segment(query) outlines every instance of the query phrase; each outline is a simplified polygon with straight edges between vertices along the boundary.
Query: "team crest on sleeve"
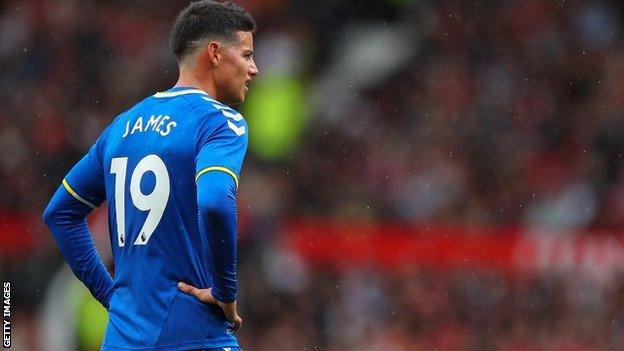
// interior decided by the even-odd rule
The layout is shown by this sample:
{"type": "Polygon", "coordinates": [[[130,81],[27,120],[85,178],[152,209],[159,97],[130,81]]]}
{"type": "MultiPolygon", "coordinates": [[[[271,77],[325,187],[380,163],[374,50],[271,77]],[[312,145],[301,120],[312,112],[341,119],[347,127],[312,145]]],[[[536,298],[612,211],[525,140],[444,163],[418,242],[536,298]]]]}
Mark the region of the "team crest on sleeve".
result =
{"type": "Polygon", "coordinates": [[[228,127],[235,132],[238,137],[246,133],[246,126],[238,126],[231,121],[238,122],[243,121],[243,116],[239,113],[232,109],[212,99],[205,97],[201,97],[205,100],[211,102],[213,106],[217,109],[228,119],[227,122],[228,127]]]}

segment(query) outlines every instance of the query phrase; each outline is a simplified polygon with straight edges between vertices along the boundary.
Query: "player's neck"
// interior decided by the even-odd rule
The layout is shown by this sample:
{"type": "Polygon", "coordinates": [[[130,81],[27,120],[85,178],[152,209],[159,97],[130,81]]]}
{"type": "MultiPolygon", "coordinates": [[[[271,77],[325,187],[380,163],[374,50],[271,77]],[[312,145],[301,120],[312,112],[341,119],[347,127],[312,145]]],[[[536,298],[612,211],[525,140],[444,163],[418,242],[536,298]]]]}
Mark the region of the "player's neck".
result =
{"type": "Polygon", "coordinates": [[[209,94],[211,97],[216,98],[216,89],[214,83],[211,81],[204,80],[204,81],[198,79],[193,75],[183,71],[180,74],[179,78],[174,87],[183,87],[194,88],[202,90],[209,94]]]}

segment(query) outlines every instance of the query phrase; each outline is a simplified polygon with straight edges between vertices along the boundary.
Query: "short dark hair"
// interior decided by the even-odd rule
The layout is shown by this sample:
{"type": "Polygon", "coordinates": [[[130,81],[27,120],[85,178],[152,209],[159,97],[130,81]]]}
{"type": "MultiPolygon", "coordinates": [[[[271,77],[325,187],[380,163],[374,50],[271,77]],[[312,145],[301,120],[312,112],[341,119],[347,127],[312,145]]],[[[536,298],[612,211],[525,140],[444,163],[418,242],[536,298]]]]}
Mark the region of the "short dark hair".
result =
{"type": "Polygon", "coordinates": [[[245,31],[254,32],[256,26],[255,22],[249,13],[241,7],[231,2],[220,2],[205,0],[191,3],[188,7],[181,11],[175,21],[171,32],[170,41],[171,50],[180,62],[188,53],[194,49],[199,41],[207,39],[212,39],[235,40],[235,33],[239,31],[245,31]]]}

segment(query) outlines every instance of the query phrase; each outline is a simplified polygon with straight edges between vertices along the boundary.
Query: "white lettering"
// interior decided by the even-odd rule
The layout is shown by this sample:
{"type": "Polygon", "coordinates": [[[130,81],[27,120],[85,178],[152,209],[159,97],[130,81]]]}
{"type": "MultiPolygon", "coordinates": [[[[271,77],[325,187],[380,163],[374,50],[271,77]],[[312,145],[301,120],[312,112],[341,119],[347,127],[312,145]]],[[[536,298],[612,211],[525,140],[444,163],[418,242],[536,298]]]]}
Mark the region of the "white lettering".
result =
{"type": "Polygon", "coordinates": [[[158,117],[156,117],[153,115],[152,115],[147,122],[147,123],[145,127],[146,132],[151,126],[151,130],[153,131],[158,123],[162,116],[163,115],[158,115],[158,117]]]}
{"type": "Polygon", "coordinates": [[[143,117],[139,116],[133,125],[131,121],[126,122],[125,131],[121,138],[123,138],[136,133],[152,131],[158,133],[162,136],[166,136],[170,134],[173,129],[177,126],[177,122],[174,121],[170,116],[164,115],[151,115],[148,119],[147,116],[144,122],[143,117]]]}
{"type": "Polygon", "coordinates": [[[128,121],[126,124],[126,126],[124,134],[123,133],[122,138],[124,138],[128,135],[129,131],[129,126],[130,122],[128,121]]]}
{"type": "Polygon", "coordinates": [[[11,325],[10,321],[4,320],[3,327],[3,347],[7,348],[11,346],[11,325]]]}
{"type": "Polygon", "coordinates": [[[171,131],[171,129],[177,126],[177,123],[174,121],[167,123],[166,129],[165,131],[161,131],[160,134],[162,136],[167,136],[171,131]]]}
{"type": "Polygon", "coordinates": [[[135,124],[130,134],[135,134],[133,133],[137,130],[140,132],[142,132],[142,117],[139,117],[135,123],[135,124]]]}
{"type": "Polygon", "coordinates": [[[158,132],[160,132],[160,129],[170,117],[166,115],[162,118],[162,119],[158,125],[155,130],[158,132]]]}
{"type": "Polygon", "coordinates": [[[10,291],[11,286],[10,282],[3,282],[3,319],[3,347],[7,348],[11,347],[11,322],[7,319],[11,317],[10,304],[10,297],[11,289],[10,291]]]}
{"type": "Polygon", "coordinates": [[[11,293],[10,288],[10,282],[3,282],[3,317],[6,318],[10,318],[11,313],[10,310],[10,297],[11,293]]]}

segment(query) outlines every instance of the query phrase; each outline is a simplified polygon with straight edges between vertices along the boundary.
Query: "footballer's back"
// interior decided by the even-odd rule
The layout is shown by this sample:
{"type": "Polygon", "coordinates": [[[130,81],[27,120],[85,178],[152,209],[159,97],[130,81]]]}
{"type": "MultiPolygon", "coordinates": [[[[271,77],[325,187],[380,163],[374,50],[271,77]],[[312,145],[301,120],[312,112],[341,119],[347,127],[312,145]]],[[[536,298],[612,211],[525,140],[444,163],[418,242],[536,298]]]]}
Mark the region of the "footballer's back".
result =
{"type": "Polygon", "coordinates": [[[109,319],[104,349],[121,349],[131,347],[144,347],[201,348],[208,340],[213,347],[232,346],[234,338],[227,321],[220,308],[204,304],[177,289],[177,282],[182,281],[201,287],[211,287],[211,262],[207,234],[199,225],[198,214],[196,178],[211,170],[223,171],[231,175],[237,184],[242,161],[247,145],[246,123],[240,114],[211,98],[203,91],[189,88],[176,88],[147,98],[119,116],[104,132],[94,147],[101,160],[108,203],[111,244],[115,264],[114,291],[110,304],[109,319]]]}

